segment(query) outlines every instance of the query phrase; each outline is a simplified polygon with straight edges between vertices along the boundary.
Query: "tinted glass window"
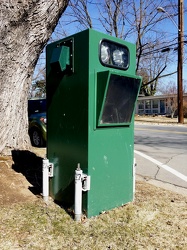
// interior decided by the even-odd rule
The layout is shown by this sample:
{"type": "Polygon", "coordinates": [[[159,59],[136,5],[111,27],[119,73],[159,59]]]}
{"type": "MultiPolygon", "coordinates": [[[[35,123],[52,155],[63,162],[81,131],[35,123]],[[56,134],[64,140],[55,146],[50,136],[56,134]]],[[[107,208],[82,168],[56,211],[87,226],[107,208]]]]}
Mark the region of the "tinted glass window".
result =
{"type": "Polygon", "coordinates": [[[140,84],[140,80],[128,77],[121,76],[112,74],[109,81],[108,88],[104,102],[104,104],[100,120],[100,124],[126,123],[127,123],[131,122],[132,114],[134,110],[134,107],[137,96],[139,89],[140,84]]]}

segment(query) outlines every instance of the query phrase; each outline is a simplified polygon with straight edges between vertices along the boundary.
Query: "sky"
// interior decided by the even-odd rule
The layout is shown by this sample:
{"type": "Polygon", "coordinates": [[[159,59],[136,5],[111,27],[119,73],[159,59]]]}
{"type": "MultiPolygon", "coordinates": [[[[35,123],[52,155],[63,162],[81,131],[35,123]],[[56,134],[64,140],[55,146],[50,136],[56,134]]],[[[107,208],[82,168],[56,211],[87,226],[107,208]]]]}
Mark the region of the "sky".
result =
{"type": "MultiPolygon", "coordinates": [[[[170,19],[169,17],[164,21],[163,26],[163,30],[165,30],[168,32],[168,36],[175,37],[177,38],[178,37],[178,33],[177,26],[176,28],[178,21],[178,17],[172,17],[172,15],[170,19]],[[176,27],[175,25],[176,24],[176,27]]],[[[183,83],[184,81],[186,85],[187,83],[187,44],[186,42],[186,46],[184,42],[184,50],[183,69],[183,83]]],[[[174,56],[175,54],[176,59],[176,63],[172,62],[166,71],[167,72],[173,71],[177,70],[178,56],[178,55],[177,51],[172,51],[168,53],[173,53],[174,56]]],[[[186,27],[187,21],[187,13],[184,13],[184,41],[187,41],[187,25],[186,27]]],[[[169,77],[168,76],[168,81],[176,81],[177,83],[177,74],[174,75],[169,77]]],[[[163,15],[165,15],[167,14],[161,13],[159,14],[163,15]]],[[[186,4],[186,1],[184,1],[184,4],[186,4]]],[[[186,8],[186,5],[185,6],[186,8]]],[[[177,39],[176,40],[177,42],[177,39]]]]}
{"type": "MultiPolygon", "coordinates": [[[[68,12],[68,8],[67,10],[61,18],[60,22],[56,28],[54,33],[51,38],[50,41],[58,40],[63,38],[67,35],[71,35],[78,32],[78,27],[75,23],[71,23],[73,24],[67,26],[65,30],[66,34],[63,33],[62,30],[62,22],[64,27],[64,23],[70,19],[66,16],[68,12]]],[[[177,42],[178,31],[177,28],[172,21],[172,20],[177,24],[178,21],[176,17],[171,16],[171,20],[170,18],[166,18],[162,21],[160,22],[160,26],[156,28],[160,31],[161,30],[168,33],[167,34],[168,38],[172,39],[171,40],[175,39],[173,43],[177,42]]],[[[104,32],[104,31],[98,20],[98,14],[97,9],[94,5],[90,5],[90,14],[92,18],[93,22],[94,29],[98,30],[99,31],[104,32]]],[[[170,53],[170,56],[174,58],[173,62],[169,63],[164,73],[165,74],[172,72],[177,70],[177,51],[170,50],[170,52],[164,52],[166,53],[170,53]]],[[[35,70],[34,77],[33,76],[34,79],[37,75],[40,68],[45,67],[45,50],[44,50],[39,59],[35,70]]],[[[183,58],[185,59],[183,63],[183,81],[186,85],[187,83],[187,59],[183,58]]],[[[187,41],[187,26],[186,28],[187,20],[187,13],[184,13],[184,40],[187,41]]],[[[165,80],[163,81],[172,82],[177,82],[177,74],[175,74],[169,77],[161,78],[165,80]]],[[[187,44],[184,44],[184,53],[187,57],[187,44]]],[[[155,8],[155,14],[159,15],[163,17],[164,17],[165,13],[157,13],[157,11],[155,8]]],[[[133,42],[133,38],[132,36],[127,39],[127,41],[133,42]]],[[[183,5],[187,4],[185,0],[183,5]]]]}

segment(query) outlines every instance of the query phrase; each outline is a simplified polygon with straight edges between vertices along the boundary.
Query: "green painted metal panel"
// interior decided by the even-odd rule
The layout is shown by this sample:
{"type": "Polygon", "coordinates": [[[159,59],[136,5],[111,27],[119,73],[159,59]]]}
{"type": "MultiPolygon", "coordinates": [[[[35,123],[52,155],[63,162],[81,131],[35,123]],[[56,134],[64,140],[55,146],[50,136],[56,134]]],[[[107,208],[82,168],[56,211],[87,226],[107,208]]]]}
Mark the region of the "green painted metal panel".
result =
{"type": "MultiPolygon", "coordinates": [[[[135,59],[135,46],[132,44],[90,29],[51,44],[47,46],[47,114],[48,127],[47,140],[47,156],[50,162],[54,162],[54,176],[50,182],[50,193],[53,198],[73,208],[74,202],[74,172],[78,163],[85,174],[91,175],[91,190],[83,194],[83,209],[88,217],[96,215],[105,210],[108,210],[126,203],[132,201],[133,197],[133,175],[132,171],[134,152],[134,129],[133,112],[139,89],[141,80],[135,73],[136,60],[135,59]],[[119,85],[123,90],[125,100],[129,103],[125,108],[133,110],[127,123],[124,119],[121,123],[117,119],[112,123],[108,122],[101,126],[100,122],[103,111],[107,114],[105,107],[105,103],[110,99],[108,93],[111,83],[111,77],[116,85],[120,78],[124,80],[119,85]],[[128,65],[125,70],[111,65],[106,65],[101,62],[101,46],[103,39],[127,47],[129,52],[128,65]],[[63,46],[65,44],[69,46],[73,60],[71,60],[73,71],[61,74],[52,69],[50,62],[55,49],[59,46],[63,46]],[[128,85],[132,84],[134,88],[123,87],[123,83],[128,85]]],[[[116,109],[116,112],[120,114],[120,103],[116,104],[112,106],[112,110],[116,109]]],[[[115,89],[115,85],[110,94],[115,96],[115,89]]],[[[117,90],[118,96],[121,91],[117,90]]],[[[122,103],[123,98],[119,99],[122,103]]]]}
{"type": "MultiPolygon", "coordinates": [[[[83,32],[82,35],[78,37],[74,36],[74,62],[75,72],[70,75],[62,75],[52,71],[49,64],[47,64],[47,116],[48,122],[47,127],[48,131],[47,136],[47,156],[50,161],[54,163],[54,178],[51,179],[50,188],[50,195],[56,200],[72,205],[74,201],[73,195],[74,191],[74,173],[77,163],[80,162],[83,169],[85,169],[88,165],[87,155],[88,141],[87,130],[88,132],[88,86],[87,82],[88,76],[88,49],[85,49],[85,44],[80,41],[84,40],[87,45],[88,43],[88,38],[83,32]],[[83,53],[85,57],[81,57],[83,53]],[[80,74],[80,72],[84,72],[84,74],[80,74]]],[[[52,44],[47,47],[47,62],[50,61],[53,49],[63,42],[59,41],[52,44]]]]}

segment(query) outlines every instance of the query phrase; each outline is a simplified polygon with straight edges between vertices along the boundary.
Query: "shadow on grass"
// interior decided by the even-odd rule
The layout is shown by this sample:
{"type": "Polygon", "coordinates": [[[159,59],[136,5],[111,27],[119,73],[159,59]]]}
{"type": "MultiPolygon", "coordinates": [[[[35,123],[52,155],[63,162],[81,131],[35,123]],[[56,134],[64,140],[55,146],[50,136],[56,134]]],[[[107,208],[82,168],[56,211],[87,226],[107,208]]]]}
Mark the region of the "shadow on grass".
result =
{"type": "Polygon", "coordinates": [[[31,152],[26,150],[13,150],[12,153],[12,158],[13,162],[12,169],[19,173],[22,173],[30,183],[31,184],[31,188],[30,186],[29,189],[32,193],[36,195],[40,195],[42,192],[42,160],[44,159],[31,152]]]}

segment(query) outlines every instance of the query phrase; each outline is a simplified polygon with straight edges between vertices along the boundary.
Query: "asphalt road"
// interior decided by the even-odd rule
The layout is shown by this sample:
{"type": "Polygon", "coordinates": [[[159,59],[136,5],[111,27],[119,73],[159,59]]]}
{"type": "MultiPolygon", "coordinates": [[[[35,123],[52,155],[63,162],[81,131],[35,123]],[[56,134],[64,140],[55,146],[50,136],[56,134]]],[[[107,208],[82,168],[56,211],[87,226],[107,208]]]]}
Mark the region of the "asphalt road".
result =
{"type": "Polygon", "coordinates": [[[159,181],[163,183],[169,184],[176,188],[183,188],[183,191],[187,193],[187,126],[173,125],[161,125],[135,124],[135,156],[137,164],[136,170],[136,174],[142,177],[147,180],[154,180],[159,181]]]}

